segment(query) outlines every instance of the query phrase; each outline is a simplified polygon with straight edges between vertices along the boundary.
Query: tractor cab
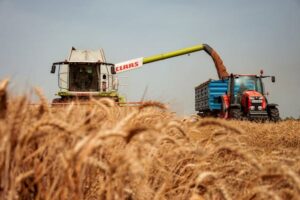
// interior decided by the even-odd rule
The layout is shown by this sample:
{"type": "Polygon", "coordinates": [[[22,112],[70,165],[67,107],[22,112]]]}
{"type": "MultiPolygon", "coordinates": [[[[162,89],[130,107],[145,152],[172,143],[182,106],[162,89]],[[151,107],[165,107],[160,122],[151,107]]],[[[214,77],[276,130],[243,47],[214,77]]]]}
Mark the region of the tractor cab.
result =
{"type": "Polygon", "coordinates": [[[238,94],[242,94],[246,91],[256,91],[262,94],[263,94],[263,90],[261,78],[256,76],[236,76],[234,79],[235,91],[235,95],[238,94]]]}
{"type": "Polygon", "coordinates": [[[230,78],[228,91],[233,94],[235,100],[236,99],[241,98],[245,93],[245,92],[249,94],[252,92],[252,95],[264,96],[265,91],[264,90],[263,78],[271,77],[273,83],[274,81],[275,83],[275,77],[273,76],[267,76],[259,75],[261,76],[253,75],[231,75],[230,78]]]}
{"type": "Polygon", "coordinates": [[[248,93],[251,91],[253,95],[255,93],[260,96],[264,94],[263,87],[264,89],[262,80],[259,76],[251,75],[235,75],[231,77],[230,76],[229,87],[230,88],[228,88],[233,97],[232,96],[234,102],[240,102],[245,92],[248,93]]]}
{"type": "Polygon", "coordinates": [[[62,98],[58,99],[54,99],[55,102],[63,102],[66,100],[71,100],[72,98],[87,99],[91,97],[114,97],[118,102],[118,81],[116,76],[115,78],[114,64],[107,63],[105,57],[104,52],[102,49],[94,51],[86,50],[77,50],[74,48],[72,48],[68,59],[64,61],[60,62],[53,63],[51,73],[55,73],[57,66],[58,68],[58,80],[59,92],[56,94],[62,98]]]}

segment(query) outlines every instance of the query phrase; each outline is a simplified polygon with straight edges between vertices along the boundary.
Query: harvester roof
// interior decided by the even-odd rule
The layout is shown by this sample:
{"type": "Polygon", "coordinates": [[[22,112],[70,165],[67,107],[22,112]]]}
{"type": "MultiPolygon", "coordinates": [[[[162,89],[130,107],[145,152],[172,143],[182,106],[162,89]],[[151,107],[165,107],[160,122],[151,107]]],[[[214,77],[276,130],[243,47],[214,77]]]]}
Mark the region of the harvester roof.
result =
{"type": "Polygon", "coordinates": [[[105,63],[106,61],[105,55],[103,49],[93,50],[78,50],[73,47],[72,48],[69,57],[67,61],[69,62],[84,63],[93,63],[98,62],[105,63]]]}

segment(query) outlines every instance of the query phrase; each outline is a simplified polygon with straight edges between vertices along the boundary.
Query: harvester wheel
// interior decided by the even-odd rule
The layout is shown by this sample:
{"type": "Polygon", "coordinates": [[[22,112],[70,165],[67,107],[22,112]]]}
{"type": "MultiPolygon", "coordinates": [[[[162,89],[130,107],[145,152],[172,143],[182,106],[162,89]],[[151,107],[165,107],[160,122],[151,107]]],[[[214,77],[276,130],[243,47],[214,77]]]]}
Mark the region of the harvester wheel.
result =
{"type": "Polygon", "coordinates": [[[61,99],[60,98],[56,98],[52,100],[52,104],[53,102],[54,104],[57,103],[61,103],[61,99]]]}
{"type": "Polygon", "coordinates": [[[280,120],[280,117],[278,108],[274,107],[275,108],[269,108],[268,112],[270,121],[277,122],[280,120]]]}
{"type": "Polygon", "coordinates": [[[237,119],[238,120],[242,120],[242,111],[240,109],[236,108],[231,108],[229,114],[230,112],[230,118],[237,119]]]}

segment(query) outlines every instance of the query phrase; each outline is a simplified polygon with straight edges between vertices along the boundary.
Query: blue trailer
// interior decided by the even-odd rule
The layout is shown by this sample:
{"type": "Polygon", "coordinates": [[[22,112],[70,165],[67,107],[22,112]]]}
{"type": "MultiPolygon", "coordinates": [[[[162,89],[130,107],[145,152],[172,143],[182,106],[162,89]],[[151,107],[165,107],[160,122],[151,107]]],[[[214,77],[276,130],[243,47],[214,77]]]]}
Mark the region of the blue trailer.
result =
{"type": "Polygon", "coordinates": [[[227,93],[228,89],[228,79],[222,80],[211,80],[211,79],[195,87],[195,110],[200,114],[204,116],[210,115],[214,115],[220,112],[222,108],[222,102],[221,97],[227,93]]]}

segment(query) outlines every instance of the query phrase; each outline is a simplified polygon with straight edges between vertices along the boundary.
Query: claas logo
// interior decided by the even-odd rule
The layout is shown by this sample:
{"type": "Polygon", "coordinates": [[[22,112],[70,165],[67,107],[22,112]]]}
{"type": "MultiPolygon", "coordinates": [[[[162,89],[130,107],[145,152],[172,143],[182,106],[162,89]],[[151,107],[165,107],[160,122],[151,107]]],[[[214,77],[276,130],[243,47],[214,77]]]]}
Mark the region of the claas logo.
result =
{"type": "Polygon", "coordinates": [[[135,62],[122,65],[116,67],[116,72],[119,72],[125,70],[131,69],[139,66],[139,62],[137,61],[135,62]]]}

